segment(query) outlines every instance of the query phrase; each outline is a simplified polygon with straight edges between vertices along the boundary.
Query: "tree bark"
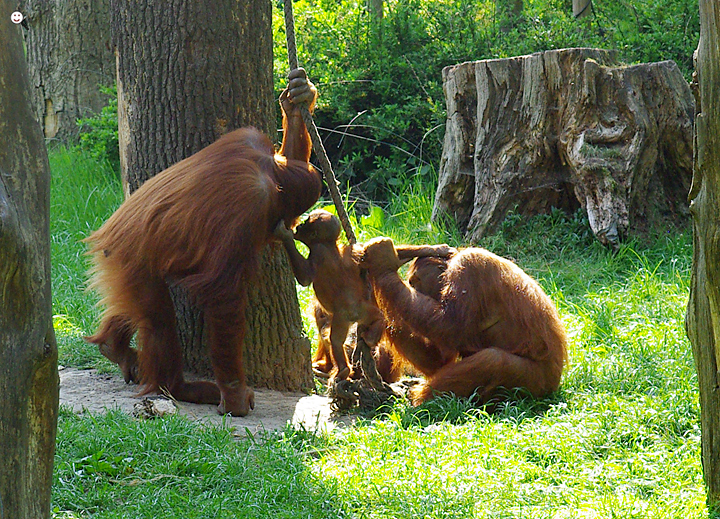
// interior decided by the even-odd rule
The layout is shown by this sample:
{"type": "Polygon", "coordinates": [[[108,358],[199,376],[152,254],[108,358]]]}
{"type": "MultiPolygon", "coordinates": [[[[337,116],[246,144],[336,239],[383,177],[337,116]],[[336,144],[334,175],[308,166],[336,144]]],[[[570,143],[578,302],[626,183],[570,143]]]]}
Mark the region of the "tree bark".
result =
{"type": "Polygon", "coordinates": [[[523,0],[500,0],[496,2],[497,10],[497,14],[499,21],[499,27],[502,32],[509,32],[515,25],[522,12],[523,6],[523,0]]]}
{"type": "Polygon", "coordinates": [[[22,5],[30,28],[25,34],[28,64],[32,88],[32,104],[36,117],[40,121],[46,138],[66,139],[75,137],[78,133],[77,120],[96,114],[107,104],[107,96],[98,91],[100,86],[112,86],[115,81],[115,61],[110,41],[109,12],[110,0],[57,0],[43,1],[25,0],[22,5]]]}
{"type": "Polygon", "coordinates": [[[720,508],[720,377],[717,370],[720,360],[720,228],[718,224],[718,209],[720,202],[720,7],[715,0],[700,0],[700,40],[696,55],[696,74],[698,103],[695,127],[694,173],[690,197],[694,228],[694,250],[690,297],[686,317],[686,329],[692,345],[698,377],[700,396],[702,439],[702,460],[709,508],[716,513],[720,508]]]}
{"type": "MultiPolygon", "coordinates": [[[[118,111],[121,166],[127,194],[131,192],[152,176],[210,144],[223,134],[239,127],[253,125],[271,136],[275,135],[276,102],[273,98],[272,65],[271,4],[269,0],[230,0],[209,4],[187,0],[168,2],[161,8],[151,1],[112,0],[112,24],[117,60],[118,111]]],[[[310,344],[303,332],[293,275],[281,246],[270,246],[264,250],[262,266],[249,287],[249,302],[246,313],[248,326],[243,357],[249,384],[281,390],[299,390],[311,387],[310,344]]],[[[185,365],[193,373],[210,377],[212,370],[203,339],[200,314],[180,288],[175,293],[180,338],[183,343],[185,365]]]]}
{"type": "Polygon", "coordinates": [[[49,516],[58,404],[57,349],[52,324],[51,310],[49,212],[49,166],[42,133],[30,108],[29,85],[20,27],[11,23],[8,13],[15,11],[15,4],[7,0],[0,0],[0,62],[0,155],[0,445],[2,449],[0,468],[0,517],[17,519],[34,519],[49,516]]]}
{"type": "Polygon", "coordinates": [[[383,0],[367,0],[368,10],[371,16],[372,22],[376,23],[383,18],[383,0]]]}
{"type": "Polygon", "coordinates": [[[581,19],[587,16],[591,13],[591,0],[572,0],[573,12],[573,16],[577,19],[581,19]]]}
{"type": "Polygon", "coordinates": [[[695,104],[689,87],[673,61],[624,67],[616,64],[614,53],[595,49],[565,49],[512,58],[463,63],[443,70],[443,76],[448,116],[433,218],[453,217],[468,241],[477,242],[485,233],[492,232],[515,206],[524,215],[536,214],[552,207],[573,210],[580,206],[586,209],[592,230],[601,242],[617,248],[620,238],[629,231],[639,231],[662,222],[688,219],[687,197],[692,173],[692,127],[695,104]]]}

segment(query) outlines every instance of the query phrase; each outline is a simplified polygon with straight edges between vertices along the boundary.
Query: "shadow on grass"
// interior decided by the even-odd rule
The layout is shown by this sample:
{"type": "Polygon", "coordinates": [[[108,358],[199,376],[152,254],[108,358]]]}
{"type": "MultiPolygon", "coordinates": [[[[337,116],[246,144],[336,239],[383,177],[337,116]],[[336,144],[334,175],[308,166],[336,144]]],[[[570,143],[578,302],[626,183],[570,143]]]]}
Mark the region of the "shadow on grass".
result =
{"type": "Polygon", "coordinates": [[[405,398],[400,398],[371,412],[358,414],[364,421],[392,419],[399,422],[403,428],[424,427],[438,423],[447,423],[458,425],[479,420],[486,421],[509,421],[516,423],[545,416],[549,410],[564,407],[564,397],[562,389],[545,398],[535,399],[522,389],[504,390],[489,402],[483,405],[477,405],[472,398],[460,398],[450,394],[440,395],[414,408],[405,398]]]}
{"type": "Polygon", "coordinates": [[[60,412],[53,490],[54,517],[67,517],[68,511],[84,518],[87,513],[95,517],[127,517],[155,519],[159,517],[228,517],[339,518],[350,517],[338,495],[336,486],[317,477],[309,468],[307,461],[326,444],[323,436],[303,431],[264,432],[253,437],[237,438],[230,427],[202,426],[180,417],[149,420],[136,420],[119,411],[79,416],[65,409],[60,412]]]}

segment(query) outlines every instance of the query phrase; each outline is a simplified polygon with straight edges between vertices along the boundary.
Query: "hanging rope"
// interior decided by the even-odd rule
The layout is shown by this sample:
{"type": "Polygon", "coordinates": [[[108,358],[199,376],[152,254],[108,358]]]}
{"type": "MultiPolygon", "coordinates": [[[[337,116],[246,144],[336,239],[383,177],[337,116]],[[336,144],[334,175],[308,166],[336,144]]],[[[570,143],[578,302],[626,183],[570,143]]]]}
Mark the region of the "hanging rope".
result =
{"type": "MultiPolygon", "coordinates": [[[[371,350],[364,340],[359,339],[359,333],[353,357],[353,363],[358,362],[364,378],[352,381],[346,380],[338,381],[329,391],[333,401],[333,406],[339,410],[347,410],[357,405],[365,409],[375,409],[387,401],[395,393],[390,386],[382,382],[371,350]]],[[[356,243],[356,238],[343,204],[332,168],[312,117],[307,108],[302,105],[301,114],[311,139],[312,145],[323,172],[324,178],[329,190],[347,239],[351,246],[356,243]]],[[[292,0],[284,0],[284,12],[289,66],[291,70],[298,68],[297,52],[292,4],[292,0]]]]}
{"type": "MultiPolygon", "coordinates": [[[[323,175],[344,230],[348,242],[352,245],[356,243],[356,238],[343,204],[338,188],[338,183],[314,121],[308,109],[302,105],[301,114],[304,122],[310,136],[314,151],[320,163],[323,175]]],[[[296,44],[292,0],[284,0],[284,10],[288,56],[290,71],[298,68],[297,48],[296,44]]]]}

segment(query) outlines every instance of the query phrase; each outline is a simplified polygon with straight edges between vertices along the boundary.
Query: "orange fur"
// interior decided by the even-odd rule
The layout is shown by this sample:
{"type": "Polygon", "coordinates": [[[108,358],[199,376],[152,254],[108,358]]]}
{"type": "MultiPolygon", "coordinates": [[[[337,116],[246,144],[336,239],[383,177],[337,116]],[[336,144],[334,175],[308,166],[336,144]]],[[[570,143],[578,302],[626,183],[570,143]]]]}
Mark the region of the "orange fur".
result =
{"type": "Polygon", "coordinates": [[[544,396],[558,389],[566,357],[566,332],[553,303],[534,280],[513,263],[482,248],[468,248],[453,255],[450,259],[424,258],[415,260],[409,269],[407,285],[395,272],[400,263],[390,239],[375,239],[366,245],[364,263],[368,267],[378,303],[388,321],[386,336],[396,352],[424,374],[428,379],[411,393],[415,404],[431,398],[435,392],[451,392],[464,397],[473,396],[483,404],[496,395],[499,388],[524,388],[536,397],[544,396]]]}
{"type": "Polygon", "coordinates": [[[371,298],[371,289],[359,266],[360,251],[357,245],[342,245],[338,243],[341,227],[338,218],[325,210],[314,210],[297,229],[294,235],[281,225],[275,231],[282,239],[297,279],[303,286],[312,283],[316,297],[329,319],[329,338],[332,363],[336,369],[334,378],[342,380],[352,375],[344,346],[351,324],[358,323],[357,338],[365,341],[370,348],[374,349],[382,335],[384,327],[383,317],[371,298]],[[304,242],[310,251],[307,259],[301,256],[295,247],[294,239],[304,242]]]}
{"type": "MultiPolygon", "coordinates": [[[[346,354],[345,342],[351,325],[357,322],[357,340],[362,339],[377,355],[384,349],[377,347],[385,329],[384,317],[376,305],[365,271],[359,265],[364,252],[361,246],[354,244],[339,244],[341,225],[337,217],[324,210],[314,210],[297,229],[294,235],[281,225],[276,230],[276,235],[282,239],[299,283],[306,286],[312,283],[316,297],[325,314],[322,319],[327,322],[330,362],[325,359],[317,359],[317,364],[329,371],[335,367],[334,378],[342,380],[352,376],[359,377],[360,373],[353,373],[346,354]],[[301,256],[295,247],[294,240],[299,240],[309,247],[309,255],[307,259],[301,256]]],[[[449,247],[444,246],[402,246],[398,248],[402,256],[407,259],[420,256],[445,255],[449,254],[449,247]]],[[[393,362],[381,358],[387,377],[396,376],[399,368],[393,368],[393,362]]],[[[323,332],[316,310],[316,317],[322,340],[323,332]]]]}
{"type": "MultiPolygon", "coordinates": [[[[135,380],[143,384],[145,394],[165,388],[179,400],[219,404],[218,412],[245,416],[254,405],[254,393],[246,384],[241,355],[245,326],[246,282],[257,270],[257,255],[273,236],[273,231],[279,220],[290,226],[320,197],[321,177],[308,163],[311,144],[302,120],[286,112],[293,109],[285,97],[283,104],[284,128],[283,155],[275,154],[269,138],[252,128],[243,128],[227,134],[211,145],[153,177],[130,196],[102,227],[87,237],[93,261],[91,286],[100,292],[105,310],[98,332],[86,340],[98,344],[102,353],[120,366],[127,381],[135,380]],[[173,284],[183,285],[203,311],[210,353],[217,385],[209,382],[186,382],[183,377],[181,351],[176,330],[175,315],[168,287],[173,284]],[[138,334],[138,352],[129,348],[129,341],[136,330],[138,334]]],[[[306,92],[314,98],[314,87],[307,81],[306,92]]]]}
{"type": "MultiPolygon", "coordinates": [[[[313,312],[318,332],[318,341],[315,354],[312,363],[313,369],[318,376],[333,377],[338,372],[332,358],[330,336],[330,316],[315,298],[313,302],[313,312]]],[[[378,372],[384,382],[391,383],[398,381],[404,373],[404,365],[392,352],[385,341],[381,340],[375,347],[373,352],[378,372]]],[[[348,357],[352,357],[356,339],[356,330],[352,327],[343,346],[345,353],[348,357]]]]}

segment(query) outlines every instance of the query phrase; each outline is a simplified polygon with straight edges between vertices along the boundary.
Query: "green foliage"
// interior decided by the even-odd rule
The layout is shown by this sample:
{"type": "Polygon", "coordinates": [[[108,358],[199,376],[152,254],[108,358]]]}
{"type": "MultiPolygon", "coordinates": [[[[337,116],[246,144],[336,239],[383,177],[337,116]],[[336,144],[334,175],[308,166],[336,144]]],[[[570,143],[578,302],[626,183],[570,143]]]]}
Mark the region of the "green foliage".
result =
{"type": "Polygon", "coordinates": [[[120,166],[119,153],[117,103],[117,91],[116,86],[110,87],[100,87],[100,91],[108,96],[108,104],[101,109],[100,113],[90,117],[78,120],[77,124],[81,131],[79,135],[79,144],[80,148],[89,152],[92,157],[101,162],[108,162],[111,168],[118,172],[120,166]]]}
{"type": "MultiPolygon", "coordinates": [[[[362,0],[301,0],[294,2],[299,59],[322,92],[315,116],[341,181],[354,187],[355,198],[388,202],[410,177],[418,175],[425,182],[432,182],[433,170],[440,162],[445,114],[442,80],[443,67],[470,60],[501,58],[558,48],[584,46],[617,49],[626,63],[675,60],[689,80],[692,69],[692,55],[699,37],[698,0],[653,0],[648,2],[595,0],[593,15],[579,22],[572,19],[571,4],[566,0],[525,0],[522,15],[509,21],[496,12],[496,0],[386,0],[384,19],[373,24],[362,0]]],[[[100,89],[111,98],[98,115],[80,120],[80,146],[98,160],[108,161],[115,170],[119,169],[117,122],[117,96],[115,86],[100,89]]],[[[276,1],[273,24],[276,87],[284,87],[287,65],[282,1],[276,1]]]]}
{"type": "MultiPolygon", "coordinates": [[[[522,15],[514,20],[498,20],[495,0],[386,0],[383,21],[374,24],[366,10],[366,2],[354,0],[299,0],[294,3],[299,60],[319,87],[320,95],[316,117],[340,180],[353,186],[356,197],[390,201],[408,177],[419,175],[426,183],[432,180],[431,166],[437,167],[440,161],[445,113],[442,80],[443,67],[470,60],[501,58],[564,47],[596,47],[619,50],[620,60],[629,63],[674,59],[689,80],[692,68],[692,55],[699,38],[698,0],[654,0],[646,2],[603,0],[594,0],[594,15],[578,22],[572,18],[571,2],[564,0],[525,0],[522,15]]],[[[276,82],[278,89],[284,87],[287,65],[281,0],[274,18],[276,82]]]]}
{"type": "Polygon", "coordinates": [[[606,41],[619,50],[623,59],[629,63],[652,62],[666,60],[674,60],[689,81],[693,68],[692,55],[697,46],[699,38],[699,9],[697,0],[657,0],[646,2],[623,0],[597,2],[597,17],[592,28],[606,41]]]}

